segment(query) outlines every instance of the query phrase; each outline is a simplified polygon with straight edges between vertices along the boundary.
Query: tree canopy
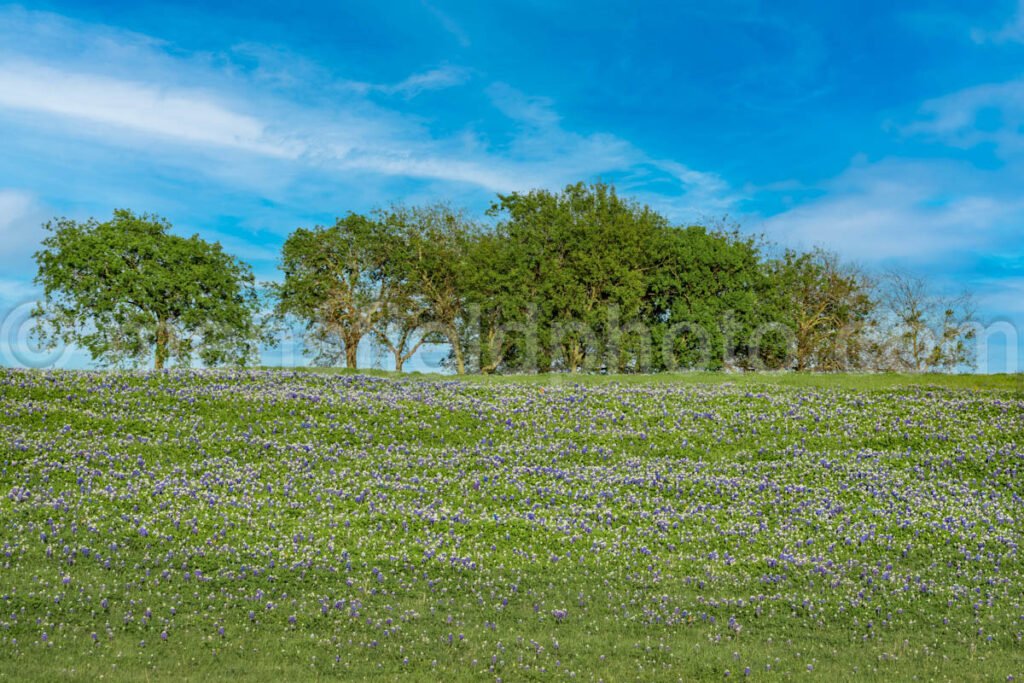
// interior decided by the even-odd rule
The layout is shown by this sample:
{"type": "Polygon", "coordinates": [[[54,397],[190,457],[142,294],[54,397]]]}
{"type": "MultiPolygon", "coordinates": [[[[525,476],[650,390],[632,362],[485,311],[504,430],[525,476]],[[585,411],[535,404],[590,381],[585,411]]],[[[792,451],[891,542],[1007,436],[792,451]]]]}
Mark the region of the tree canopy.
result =
{"type": "Polygon", "coordinates": [[[288,237],[283,245],[281,268],[284,274],[283,282],[275,286],[276,313],[281,316],[292,314],[306,325],[309,340],[317,350],[318,363],[333,365],[343,355],[347,367],[356,368],[358,347],[362,339],[372,332],[385,313],[382,303],[383,266],[382,259],[383,236],[377,222],[360,214],[350,213],[330,227],[299,228],[288,237]]]}
{"type": "MultiPolygon", "coordinates": [[[[281,252],[282,280],[267,285],[273,300],[273,318],[299,320],[316,363],[356,368],[364,341],[390,356],[399,372],[424,343],[444,343],[450,351],[444,363],[456,372],[654,372],[674,369],[840,371],[852,370],[949,371],[971,364],[974,330],[969,297],[937,297],[925,280],[903,272],[874,277],[826,250],[782,250],[723,221],[677,225],[650,207],[620,195],[612,185],[576,183],[557,191],[546,189],[499,194],[481,221],[444,201],[412,206],[396,204],[364,214],[349,212],[329,226],[299,227],[285,239],[281,252]]],[[[45,299],[35,311],[43,339],[80,344],[103,363],[140,364],[152,356],[158,369],[168,362],[244,363],[254,355],[257,340],[269,341],[256,321],[258,299],[250,267],[224,253],[219,244],[173,235],[166,219],[119,210],[107,223],[58,219],[46,225],[49,233],[36,257],[45,299]]]]}
{"type": "Polygon", "coordinates": [[[588,186],[581,183],[566,187],[561,193],[546,190],[500,195],[489,213],[499,218],[493,250],[506,250],[505,262],[474,268],[482,282],[489,283],[495,266],[502,269],[505,285],[490,296],[477,297],[485,304],[501,305],[504,317],[521,318],[531,303],[532,322],[538,327],[540,351],[540,368],[574,370],[620,364],[609,357],[617,350],[595,342],[594,333],[607,330],[612,321],[637,321],[644,313],[648,278],[655,268],[659,255],[652,247],[668,221],[642,205],[619,197],[613,187],[603,184],[588,186]]]}
{"type": "Polygon", "coordinates": [[[688,368],[719,369],[792,369],[805,371],[950,369],[969,360],[964,320],[949,305],[925,319],[900,303],[895,280],[884,295],[869,276],[825,250],[769,252],[764,241],[723,223],[677,226],[651,208],[619,195],[612,185],[576,183],[558,191],[543,189],[498,195],[486,215],[494,221],[488,226],[443,202],[413,207],[398,205],[363,216],[351,214],[331,228],[299,229],[287,239],[283,252],[284,283],[278,290],[278,311],[293,313],[305,320],[315,339],[338,338],[350,368],[356,366],[355,348],[367,334],[394,357],[395,368],[400,370],[422,343],[444,341],[450,348],[448,363],[458,373],[577,371],[643,372],[688,368]]]}
{"type": "Polygon", "coordinates": [[[35,257],[39,269],[35,282],[43,288],[44,299],[34,310],[39,336],[51,346],[59,341],[83,346],[95,361],[104,364],[138,365],[151,359],[159,370],[169,361],[188,366],[196,355],[205,365],[246,364],[254,355],[260,332],[257,320],[258,300],[251,268],[224,252],[218,243],[209,243],[194,235],[188,238],[171,234],[171,224],[159,216],[117,210],[110,221],[55,219],[44,226],[48,233],[35,257]]]}

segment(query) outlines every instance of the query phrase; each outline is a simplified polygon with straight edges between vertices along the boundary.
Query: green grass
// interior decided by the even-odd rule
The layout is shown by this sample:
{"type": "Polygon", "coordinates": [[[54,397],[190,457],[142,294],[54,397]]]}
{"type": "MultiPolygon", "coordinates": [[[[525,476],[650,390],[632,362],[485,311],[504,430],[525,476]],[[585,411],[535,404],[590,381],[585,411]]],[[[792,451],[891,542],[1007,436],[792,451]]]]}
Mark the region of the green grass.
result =
{"type": "Polygon", "coordinates": [[[980,390],[997,390],[1024,393],[1024,373],[1001,373],[983,374],[961,373],[833,373],[765,372],[732,373],[718,372],[669,372],[653,374],[605,374],[575,373],[481,375],[473,374],[461,376],[436,373],[399,373],[376,369],[349,370],[341,368],[325,368],[305,367],[280,370],[348,375],[361,375],[397,379],[408,378],[425,381],[444,381],[457,380],[488,385],[505,383],[535,385],[579,384],[585,386],[601,386],[611,384],[656,386],[665,384],[690,385],[781,386],[846,389],[867,391],[894,389],[904,387],[939,387],[949,389],[980,390]]]}
{"type": "Polygon", "coordinates": [[[0,375],[0,680],[498,680],[677,681],[741,679],[764,680],[989,681],[1024,677],[1024,566],[1018,551],[1024,536],[1024,406],[1013,377],[688,374],[645,376],[420,377],[316,371],[100,373],[2,371],[0,375]]]}

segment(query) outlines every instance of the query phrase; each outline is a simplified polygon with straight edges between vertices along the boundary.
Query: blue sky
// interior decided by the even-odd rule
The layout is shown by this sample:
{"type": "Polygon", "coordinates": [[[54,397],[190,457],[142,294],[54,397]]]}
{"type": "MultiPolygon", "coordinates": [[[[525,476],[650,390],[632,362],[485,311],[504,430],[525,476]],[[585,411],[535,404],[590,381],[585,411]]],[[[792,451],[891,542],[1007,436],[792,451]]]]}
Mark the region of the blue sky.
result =
{"type": "Polygon", "coordinates": [[[74,1],[0,6],[0,314],[0,364],[16,364],[15,348],[21,343],[41,222],[54,215],[108,217],[116,206],[161,213],[183,233],[200,232],[251,263],[260,278],[276,278],[276,251],[289,231],[398,200],[412,203],[443,198],[481,212],[497,193],[603,178],[682,223],[728,214],[748,230],[793,248],[821,245],[869,268],[903,267],[928,276],[949,293],[968,288],[976,294],[981,322],[1005,321],[1024,326],[1024,3],[904,2],[572,2],[458,3],[441,0],[397,2],[219,2],[143,3],[74,1]]]}

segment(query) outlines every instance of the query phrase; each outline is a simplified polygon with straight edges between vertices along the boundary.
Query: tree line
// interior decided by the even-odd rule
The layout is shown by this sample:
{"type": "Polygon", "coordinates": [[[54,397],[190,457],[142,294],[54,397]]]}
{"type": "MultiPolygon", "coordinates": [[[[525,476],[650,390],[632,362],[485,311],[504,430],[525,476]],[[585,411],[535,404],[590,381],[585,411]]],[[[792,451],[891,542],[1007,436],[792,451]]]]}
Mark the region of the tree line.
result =
{"type": "Polygon", "coordinates": [[[359,346],[369,342],[390,356],[399,372],[423,344],[445,343],[450,351],[445,363],[458,373],[547,372],[655,372],[679,369],[789,369],[801,371],[946,371],[971,363],[972,313],[969,297],[938,297],[923,279],[904,273],[871,274],[820,248],[805,252],[779,248],[723,222],[679,227],[651,208],[619,195],[612,185],[578,183],[560,191],[538,190],[498,195],[483,220],[445,203],[381,208],[367,214],[349,213],[331,225],[296,229],[284,242],[280,258],[281,280],[259,288],[248,265],[224,252],[219,244],[173,235],[164,218],[120,210],[107,222],[56,219],[44,226],[49,232],[35,256],[44,297],[35,310],[38,334],[46,344],[77,343],[103,364],[188,364],[197,357],[206,365],[252,363],[289,320],[301,323],[314,363],[357,368],[359,346]]]}

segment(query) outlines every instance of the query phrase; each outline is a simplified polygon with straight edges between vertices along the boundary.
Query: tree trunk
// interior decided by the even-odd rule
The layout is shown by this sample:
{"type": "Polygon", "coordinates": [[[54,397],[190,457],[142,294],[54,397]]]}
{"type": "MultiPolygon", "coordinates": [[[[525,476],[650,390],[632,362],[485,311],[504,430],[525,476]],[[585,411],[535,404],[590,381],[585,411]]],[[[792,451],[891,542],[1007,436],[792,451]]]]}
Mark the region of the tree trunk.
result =
{"type": "Polygon", "coordinates": [[[357,369],[357,359],[358,347],[363,335],[357,331],[351,330],[343,330],[340,335],[344,346],[346,365],[346,369],[357,369]]]}
{"type": "Polygon", "coordinates": [[[461,375],[465,374],[465,368],[463,352],[457,330],[453,326],[448,328],[447,335],[455,357],[457,374],[461,375]]]}
{"type": "Polygon", "coordinates": [[[411,351],[406,352],[408,341],[412,331],[407,325],[403,325],[398,339],[397,344],[391,345],[391,349],[394,356],[395,364],[395,372],[400,373],[403,371],[404,362],[412,357],[419,345],[418,343],[411,351]]]}
{"type": "Polygon", "coordinates": [[[351,369],[357,369],[357,363],[358,339],[354,340],[346,340],[345,345],[346,368],[351,369]]]}
{"type": "Polygon", "coordinates": [[[575,373],[580,372],[583,366],[585,355],[582,344],[578,341],[573,340],[568,344],[567,356],[570,372],[575,373]]]}
{"type": "Polygon", "coordinates": [[[154,370],[163,370],[168,355],[169,335],[165,321],[159,320],[157,324],[156,335],[156,342],[154,364],[154,370]]]}

